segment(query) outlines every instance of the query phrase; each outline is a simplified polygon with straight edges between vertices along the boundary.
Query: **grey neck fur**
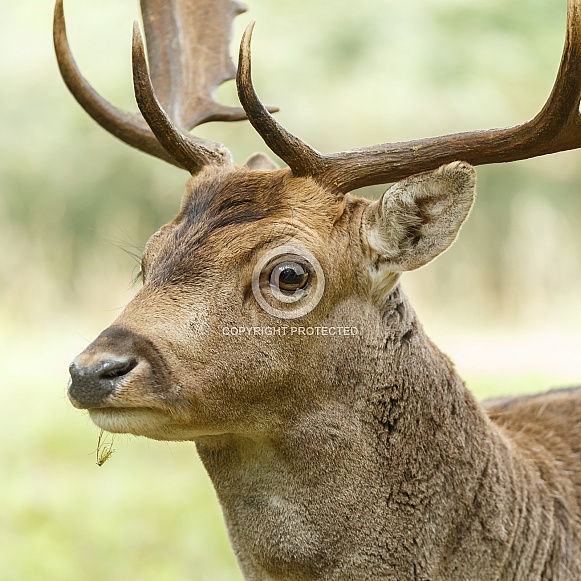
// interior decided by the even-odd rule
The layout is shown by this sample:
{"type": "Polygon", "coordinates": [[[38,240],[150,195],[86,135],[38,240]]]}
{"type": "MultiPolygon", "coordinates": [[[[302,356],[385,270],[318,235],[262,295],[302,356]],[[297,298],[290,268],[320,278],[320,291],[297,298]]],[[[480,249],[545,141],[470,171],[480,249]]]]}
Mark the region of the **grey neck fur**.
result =
{"type": "Polygon", "coordinates": [[[551,526],[556,505],[548,487],[538,487],[539,470],[518,460],[513,445],[469,394],[450,361],[428,339],[402,292],[396,286],[382,310],[361,323],[363,331],[349,361],[328,357],[340,366],[328,364],[317,377],[320,390],[336,395],[277,435],[261,438],[230,436],[200,441],[197,448],[214,484],[225,515],[231,539],[247,580],[377,579],[410,580],[461,580],[524,579],[518,572],[527,571],[526,579],[552,579],[551,560],[562,557],[568,547],[559,547],[551,526]]]}

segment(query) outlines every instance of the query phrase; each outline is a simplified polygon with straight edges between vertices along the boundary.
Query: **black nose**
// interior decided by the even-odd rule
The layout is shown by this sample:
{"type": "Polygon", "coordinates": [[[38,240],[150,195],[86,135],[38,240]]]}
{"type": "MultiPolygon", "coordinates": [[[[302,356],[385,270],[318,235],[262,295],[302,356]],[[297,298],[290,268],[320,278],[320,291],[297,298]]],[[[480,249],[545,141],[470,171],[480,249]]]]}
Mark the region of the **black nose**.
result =
{"type": "Polygon", "coordinates": [[[85,365],[76,359],[71,363],[69,370],[71,378],[68,388],[68,393],[72,402],[79,407],[87,408],[100,406],[105,398],[114,392],[120,379],[132,371],[137,364],[137,359],[120,357],[115,359],[106,359],[85,365]]]}

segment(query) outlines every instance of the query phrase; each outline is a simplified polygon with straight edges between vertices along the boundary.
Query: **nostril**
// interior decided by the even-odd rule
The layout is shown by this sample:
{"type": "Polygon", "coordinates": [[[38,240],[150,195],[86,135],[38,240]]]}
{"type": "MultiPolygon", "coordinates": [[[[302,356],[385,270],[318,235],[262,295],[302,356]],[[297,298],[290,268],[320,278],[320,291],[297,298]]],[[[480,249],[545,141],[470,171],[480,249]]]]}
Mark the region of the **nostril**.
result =
{"type": "Polygon", "coordinates": [[[103,379],[107,380],[120,378],[129,373],[137,366],[137,359],[117,359],[115,360],[106,360],[101,362],[96,370],[99,379],[103,379]]]}
{"type": "Polygon", "coordinates": [[[98,382],[102,380],[107,380],[116,379],[128,374],[137,366],[138,362],[136,358],[120,358],[116,359],[105,359],[91,365],[85,365],[79,364],[76,360],[70,364],[69,371],[72,381],[88,381],[98,382]]]}

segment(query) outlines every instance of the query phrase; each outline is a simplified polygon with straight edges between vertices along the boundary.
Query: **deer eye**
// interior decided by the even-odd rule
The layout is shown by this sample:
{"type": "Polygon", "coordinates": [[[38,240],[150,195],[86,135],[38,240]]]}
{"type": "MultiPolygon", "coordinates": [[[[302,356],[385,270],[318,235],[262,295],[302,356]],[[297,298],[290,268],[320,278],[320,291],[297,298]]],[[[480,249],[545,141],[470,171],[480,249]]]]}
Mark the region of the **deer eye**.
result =
{"type": "Polygon", "coordinates": [[[283,262],[276,266],[273,270],[270,276],[270,283],[274,286],[282,291],[293,292],[304,288],[308,282],[309,274],[307,270],[301,265],[295,262],[283,262]]]}

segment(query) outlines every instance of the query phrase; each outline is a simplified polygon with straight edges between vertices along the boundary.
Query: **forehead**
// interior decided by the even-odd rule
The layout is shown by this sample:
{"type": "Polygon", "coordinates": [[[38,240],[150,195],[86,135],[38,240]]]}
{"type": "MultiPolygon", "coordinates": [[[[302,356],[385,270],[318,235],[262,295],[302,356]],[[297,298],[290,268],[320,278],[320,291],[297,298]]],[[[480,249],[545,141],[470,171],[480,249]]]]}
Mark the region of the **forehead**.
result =
{"type": "Polygon", "coordinates": [[[208,172],[201,176],[192,178],[188,184],[182,203],[180,212],[174,221],[191,234],[198,233],[207,236],[222,228],[250,222],[254,222],[279,213],[288,207],[288,201],[285,197],[283,190],[284,173],[276,171],[272,172],[258,172],[239,169],[231,172],[222,171],[208,172]]]}
{"type": "Polygon", "coordinates": [[[288,170],[266,171],[255,171],[239,168],[233,171],[216,171],[193,178],[188,184],[178,216],[163,228],[148,244],[144,253],[144,260],[152,263],[152,278],[158,282],[178,284],[187,280],[203,278],[226,259],[235,260],[252,251],[254,247],[272,238],[293,234],[293,230],[305,229],[320,232],[331,229],[333,218],[339,204],[334,197],[311,180],[293,177],[288,170]]]}

